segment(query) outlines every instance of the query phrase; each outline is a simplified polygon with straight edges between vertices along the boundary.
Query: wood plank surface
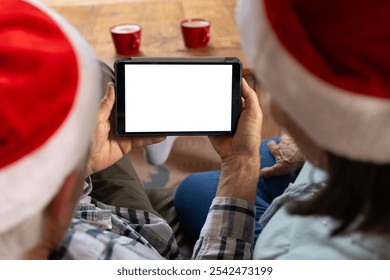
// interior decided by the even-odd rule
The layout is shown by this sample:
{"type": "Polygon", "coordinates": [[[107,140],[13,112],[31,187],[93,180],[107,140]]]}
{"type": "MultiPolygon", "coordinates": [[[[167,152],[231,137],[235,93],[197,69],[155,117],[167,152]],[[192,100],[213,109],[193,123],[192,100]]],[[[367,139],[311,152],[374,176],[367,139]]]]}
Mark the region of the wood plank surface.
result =
{"type": "Polygon", "coordinates": [[[243,62],[244,68],[249,69],[246,58],[241,49],[234,16],[235,0],[213,0],[185,0],[167,1],[155,0],[153,1],[131,1],[127,3],[115,3],[91,5],[56,5],[52,3],[53,7],[76,27],[92,46],[97,56],[104,61],[110,63],[123,56],[116,54],[109,30],[111,26],[123,23],[133,23],[138,24],[142,27],[141,44],[141,50],[138,56],[186,57],[191,56],[238,56],[243,62]],[[201,49],[189,49],[184,46],[180,28],[180,21],[186,18],[205,18],[211,21],[211,39],[207,48],[201,49]]]}

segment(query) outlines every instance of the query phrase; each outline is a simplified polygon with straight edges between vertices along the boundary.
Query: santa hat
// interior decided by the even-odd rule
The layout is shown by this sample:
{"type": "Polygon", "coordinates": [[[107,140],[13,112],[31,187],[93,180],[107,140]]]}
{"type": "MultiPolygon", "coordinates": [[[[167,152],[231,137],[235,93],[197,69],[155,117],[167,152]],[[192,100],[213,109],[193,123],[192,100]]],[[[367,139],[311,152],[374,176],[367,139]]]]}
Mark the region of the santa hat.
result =
{"type": "Polygon", "coordinates": [[[381,163],[390,162],[390,7],[390,1],[384,0],[373,1],[362,0],[339,1],[335,0],[244,0],[239,3],[237,9],[237,21],[240,31],[242,45],[255,74],[276,101],[291,118],[307,135],[323,148],[351,159],[381,163]]]}
{"type": "Polygon", "coordinates": [[[2,0],[0,8],[0,129],[0,234],[20,223],[45,207],[57,193],[65,178],[79,165],[87,153],[92,132],[94,130],[99,99],[101,95],[100,70],[91,50],[76,30],[57,14],[38,3],[30,1],[2,0]]]}

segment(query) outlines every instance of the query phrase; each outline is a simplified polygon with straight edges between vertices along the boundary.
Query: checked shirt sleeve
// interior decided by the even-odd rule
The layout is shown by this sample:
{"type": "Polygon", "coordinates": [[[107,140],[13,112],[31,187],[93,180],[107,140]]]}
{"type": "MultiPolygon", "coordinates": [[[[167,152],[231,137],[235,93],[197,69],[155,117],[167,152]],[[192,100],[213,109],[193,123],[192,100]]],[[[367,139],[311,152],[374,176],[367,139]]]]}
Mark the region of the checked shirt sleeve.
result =
{"type": "Polygon", "coordinates": [[[255,222],[255,205],[251,202],[239,199],[223,197],[216,197],[213,201],[208,214],[207,219],[203,227],[199,238],[194,247],[193,259],[252,259],[255,222]]]}

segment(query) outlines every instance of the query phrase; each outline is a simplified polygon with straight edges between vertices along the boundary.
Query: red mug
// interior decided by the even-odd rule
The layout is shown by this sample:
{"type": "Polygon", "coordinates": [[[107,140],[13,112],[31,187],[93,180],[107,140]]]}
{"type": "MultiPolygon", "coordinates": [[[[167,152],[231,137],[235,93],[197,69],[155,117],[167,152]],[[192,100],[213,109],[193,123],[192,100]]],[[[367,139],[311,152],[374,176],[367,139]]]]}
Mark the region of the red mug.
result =
{"type": "Polygon", "coordinates": [[[110,29],[115,48],[117,53],[124,55],[131,55],[139,52],[141,36],[141,26],[134,24],[123,24],[114,26],[110,29]]]}
{"type": "Polygon", "coordinates": [[[202,19],[186,19],[181,22],[181,29],[184,41],[186,47],[191,48],[205,48],[210,40],[210,28],[211,24],[208,20],[202,19]]]}

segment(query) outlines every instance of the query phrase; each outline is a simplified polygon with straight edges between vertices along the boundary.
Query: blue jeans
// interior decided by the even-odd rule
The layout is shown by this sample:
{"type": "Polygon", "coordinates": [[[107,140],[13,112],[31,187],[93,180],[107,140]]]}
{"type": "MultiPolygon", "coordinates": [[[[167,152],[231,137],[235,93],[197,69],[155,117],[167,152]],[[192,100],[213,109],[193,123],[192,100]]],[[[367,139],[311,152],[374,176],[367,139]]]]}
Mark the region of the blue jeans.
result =
{"type": "MultiPolygon", "coordinates": [[[[174,203],[175,207],[186,235],[194,241],[198,239],[201,229],[205,223],[209,208],[215,195],[220,175],[220,171],[210,171],[208,172],[196,173],[189,176],[180,184],[175,194],[174,203]]],[[[289,184],[294,181],[299,171],[294,174],[264,178],[260,178],[258,182],[256,197],[256,221],[258,221],[262,215],[269,206],[273,199],[282,194],[289,184]]],[[[260,148],[261,167],[268,167],[275,164],[275,159],[268,149],[267,144],[271,139],[279,143],[279,138],[271,138],[262,142],[260,148]]],[[[255,239],[256,241],[263,228],[259,223],[256,223],[255,230],[255,239]]]]}

